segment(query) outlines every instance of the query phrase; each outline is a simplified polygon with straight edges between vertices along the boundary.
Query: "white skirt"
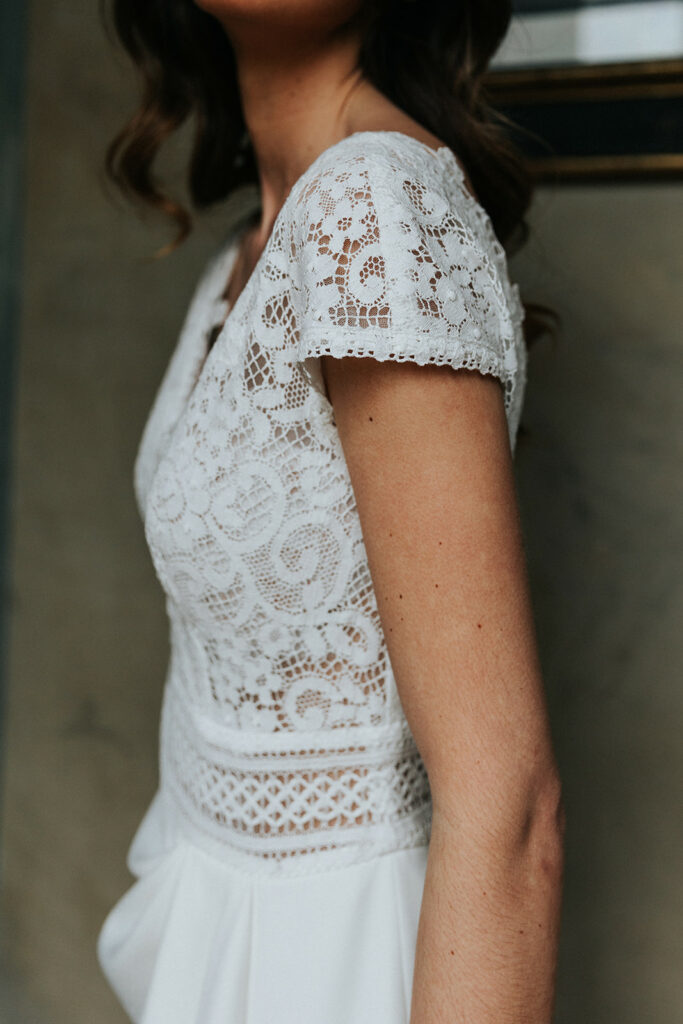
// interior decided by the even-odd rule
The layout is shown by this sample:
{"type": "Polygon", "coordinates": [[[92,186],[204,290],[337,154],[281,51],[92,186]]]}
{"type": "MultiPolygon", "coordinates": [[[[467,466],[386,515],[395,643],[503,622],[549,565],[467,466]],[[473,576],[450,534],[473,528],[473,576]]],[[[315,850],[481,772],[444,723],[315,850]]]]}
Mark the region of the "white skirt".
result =
{"type": "Polygon", "coordinates": [[[107,914],[98,938],[97,954],[103,972],[134,1024],[409,1024],[415,945],[429,847],[422,845],[379,855],[361,863],[290,877],[252,875],[227,864],[178,833],[158,791],[136,833],[128,853],[128,867],[137,880],[107,914]]]}

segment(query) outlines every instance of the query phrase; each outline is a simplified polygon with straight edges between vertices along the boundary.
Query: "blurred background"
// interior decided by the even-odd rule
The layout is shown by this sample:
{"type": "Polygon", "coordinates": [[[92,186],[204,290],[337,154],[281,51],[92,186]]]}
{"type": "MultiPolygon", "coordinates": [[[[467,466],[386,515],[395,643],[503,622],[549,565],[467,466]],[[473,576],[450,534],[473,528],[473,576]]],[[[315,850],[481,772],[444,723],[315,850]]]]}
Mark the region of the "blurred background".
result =
{"type": "MultiPolygon", "coordinates": [[[[132,881],[124,865],[128,844],[156,787],[158,715],[168,652],[165,612],[134,502],[131,469],[143,424],[175,342],[195,281],[240,204],[240,197],[202,217],[189,241],[165,260],[150,257],[168,238],[167,226],[151,217],[141,221],[105,186],[101,169],[105,145],[134,105],[134,79],[126,61],[106,41],[95,2],[3,0],[0,12],[2,189],[0,195],[0,353],[1,805],[0,1020],[18,1024],[124,1024],[125,1017],[98,968],[94,942],[106,914],[132,881]]],[[[669,153],[666,176],[640,162],[640,175],[558,176],[539,183],[530,215],[531,239],[509,266],[525,297],[553,305],[563,317],[562,337],[533,346],[516,470],[542,660],[568,815],[567,857],[556,1021],[560,1024],[676,1024],[683,1019],[683,743],[682,449],[683,445],[683,172],[669,153]]],[[[680,58],[683,21],[681,2],[603,4],[526,0],[497,60],[497,67],[680,58]]],[[[179,138],[162,165],[177,180],[187,139],[179,138]]]]}

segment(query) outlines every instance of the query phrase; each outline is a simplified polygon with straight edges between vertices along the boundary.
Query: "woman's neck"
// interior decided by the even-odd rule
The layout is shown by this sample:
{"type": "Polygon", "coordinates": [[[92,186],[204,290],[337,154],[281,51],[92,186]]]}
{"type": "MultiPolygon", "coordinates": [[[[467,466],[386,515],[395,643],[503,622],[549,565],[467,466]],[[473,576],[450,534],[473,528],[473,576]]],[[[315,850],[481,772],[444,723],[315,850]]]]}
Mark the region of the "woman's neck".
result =
{"type": "MultiPolygon", "coordinates": [[[[262,25],[255,34],[253,25],[224,24],[235,53],[242,110],[257,164],[261,197],[260,235],[267,239],[280,209],[293,185],[317,156],[331,145],[357,130],[362,111],[380,95],[364,78],[357,65],[359,38],[354,32],[300,32],[296,40],[282,37],[276,45],[267,43],[268,28],[262,25]]],[[[276,26],[270,26],[270,35],[276,35],[276,26]]]]}

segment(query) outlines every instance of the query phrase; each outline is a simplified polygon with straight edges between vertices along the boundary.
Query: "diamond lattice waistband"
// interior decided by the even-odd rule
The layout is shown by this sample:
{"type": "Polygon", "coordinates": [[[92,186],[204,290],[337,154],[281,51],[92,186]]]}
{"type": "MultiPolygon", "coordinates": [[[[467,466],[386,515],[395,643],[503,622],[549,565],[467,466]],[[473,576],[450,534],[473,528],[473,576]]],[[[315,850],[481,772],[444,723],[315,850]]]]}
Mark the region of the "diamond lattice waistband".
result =
{"type": "Polygon", "coordinates": [[[428,842],[431,817],[431,800],[426,772],[405,720],[378,727],[351,727],[308,734],[248,732],[223,726],[190,707],[177,687],[169,680],[164,696],[161,730],[161,786],[179,816],[178,825],[195,842],[219,856],[253,871],[268,873],[297,873],[361,861],[382,853],[428,842]]]}

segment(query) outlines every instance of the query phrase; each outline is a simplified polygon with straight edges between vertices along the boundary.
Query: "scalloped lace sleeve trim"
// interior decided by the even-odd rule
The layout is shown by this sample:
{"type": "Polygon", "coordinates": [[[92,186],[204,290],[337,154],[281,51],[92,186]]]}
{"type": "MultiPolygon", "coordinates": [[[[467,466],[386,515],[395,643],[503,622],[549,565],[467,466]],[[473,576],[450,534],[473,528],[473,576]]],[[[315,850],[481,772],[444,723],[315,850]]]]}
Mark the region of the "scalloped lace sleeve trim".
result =
{"type": "Polygon", "coordinates": [[[370,159],[359,153],[337,166],[325,169],[308,193],[296,246],[298,327],[295,356],[308,383],[327,400],[319,360],[323,354],[338,358],[351,356],[465,368],[496,376],[503,386],[511,443],[514,448],[525,377],[525,354],[521,331],[523,312],[517,287],[509,284],[502,248],[494,245],[472,205],[454,195],[430,174],[432,169],[413,166],[405,158],[383,153],[370,159]]]}

